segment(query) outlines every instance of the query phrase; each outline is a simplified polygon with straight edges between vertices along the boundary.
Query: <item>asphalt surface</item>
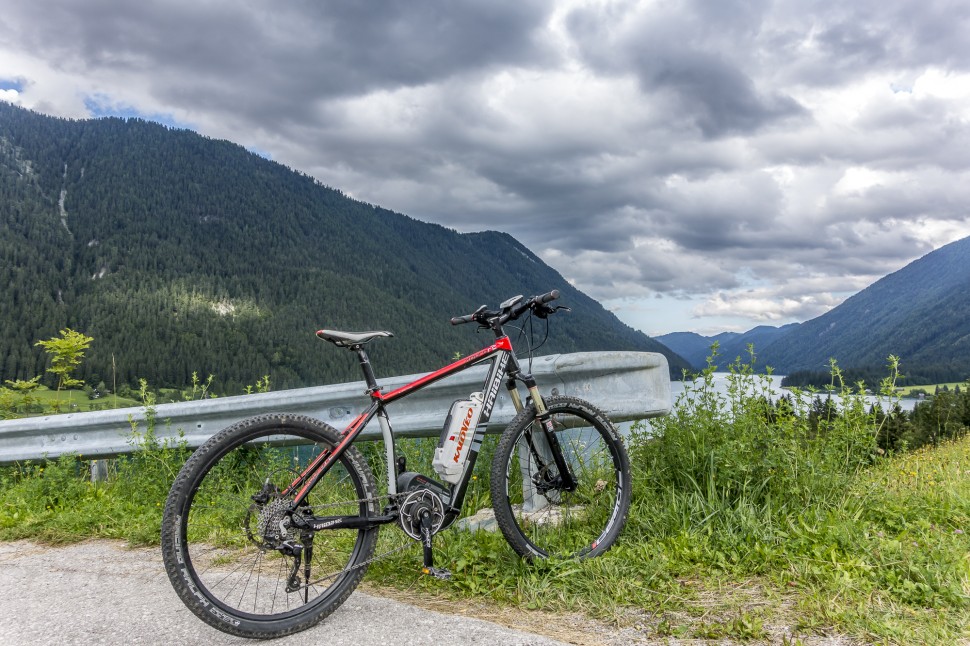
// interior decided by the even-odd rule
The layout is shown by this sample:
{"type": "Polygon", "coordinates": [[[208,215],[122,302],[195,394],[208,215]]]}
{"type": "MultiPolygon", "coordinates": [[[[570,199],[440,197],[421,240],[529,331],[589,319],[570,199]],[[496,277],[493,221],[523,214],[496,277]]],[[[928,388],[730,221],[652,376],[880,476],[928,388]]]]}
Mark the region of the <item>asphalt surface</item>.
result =
{"type": "MultiPolygon", "coordinates": [[[[127,549],[121,544],[103,541],[53,548],[22,541],[0,544],[0,644],[7,646],[54,644],[223,645],[264,643],[226,635],[203,623],[184,607],[174,592],[165,573],[158,549],[127,549]]],[[[339,646],[415,646],[432,645],[565,646],[564,642],[513,630],[486,621],[438,613],[356,591],[345,604],[319,625],[302,633],[265,643],[339,646]]]]}

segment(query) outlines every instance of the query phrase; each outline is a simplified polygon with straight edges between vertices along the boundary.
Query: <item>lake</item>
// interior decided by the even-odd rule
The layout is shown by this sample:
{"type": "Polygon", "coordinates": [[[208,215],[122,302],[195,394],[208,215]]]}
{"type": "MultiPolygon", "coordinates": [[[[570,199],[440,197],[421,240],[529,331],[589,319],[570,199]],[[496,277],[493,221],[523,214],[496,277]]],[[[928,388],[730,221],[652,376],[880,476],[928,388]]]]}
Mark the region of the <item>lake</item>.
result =
{"type": "MultiPolygon", "coordinates": [[[[784,376],[782,375],[759,376],[754,377],[759,389],[763,379],[768,379],[767,389],[773,401],[790,392],[780,386],[784,376]]],[[[726,395],[728,391],[730,373],[717,372],[713,374],[714,385],[717,391],[726,395]]],[[[685,381],[671,381],[672,398],[674,402],[685,390],[685,381]]],[[[919,400],[911,398],[899,399],[900,406],[904,410],[911,411],[919,400]]],[[[865,400],[869,403],[886,404],[886,397],[867,396],[865,400]]],[[[827,393],[821,392],[820,396],[825,397],[827,393]]]]}

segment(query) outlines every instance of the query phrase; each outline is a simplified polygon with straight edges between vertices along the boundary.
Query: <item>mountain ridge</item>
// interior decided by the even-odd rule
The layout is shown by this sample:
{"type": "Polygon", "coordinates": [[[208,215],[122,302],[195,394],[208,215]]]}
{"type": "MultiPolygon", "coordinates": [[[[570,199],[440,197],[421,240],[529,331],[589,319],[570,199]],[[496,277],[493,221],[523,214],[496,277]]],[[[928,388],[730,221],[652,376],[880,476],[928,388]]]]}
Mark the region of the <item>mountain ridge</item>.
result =
{"type": "Polygon", "coordinates": [[[691,332],[677,332],[656,336],[655,339],[686,359],[694,370],[702,370],[706,365],[714,343],[718,344],[716,364],[722,365],[726,362],[732,362],[738,358],[747,362],[749,355],[747,346],[752,345],[757,355],[761,349],[792,330],[800,324],[792,323],[779,327],[762,325],[743,332],[723,332],[716,335],[706,336],[691,332]]]}
{"type": "Polygon", "coordinates": [[[670,333],[655,338],[689,361],[696,370],[703,367],[711,344],[717,340],[723,365],[737,357],[747,358],[743,347],[753,342],[758,366],[771,366],[779,375],[799,372],[828,374],[829,358],[835,359],[841,367],[873,380],[875,375],[885,375],[889,355],[900,357],[903,373],[911,384],[963,380],[970,376],[970,236],[941,247],[878,280],[828,312],[806,322],[781,327],[761,326],[744,333],[728,333],[707,337],[690,333],[670,333]]]}
{"type": "Polygon", "coordinates": [[[884,369],[890,354],[901,358],[904,373],[949,376],[962,380],[970,376],[970,236],[953,242],[931,252],[877,281],[826,313],[802,324],[789,334],[767,346],[761,354],[764,361],[788,372],[818,369],[834,357],[844,368],[865,369],[884,369]]]}
{"type": "Polygon", "coordinates": [[[318,327],[392,330],[397,338],[376,345],[372,353],[379,376],[437,369],[456,353],[467,354],[485,342],[472,331],[447,325],[448,318],[520,293],[541,293],[557,287],[574,312],[553,321],[544,353],[620,349],[664,352],[673,369],[685,363],[668,349],[626,325],[568,282],[512,236],[497,232],[461,233],[352,199],[306,175],[251,153],[239,145],[137,119],[110,118],[74,121],[41,115],[0,102],[0,210],[4,225],[0,245],[0,379],[28,378],[45,371],[45,357],[32,344],[70,326],[96,338],[79,375],[89,382],[133,382],[142,377],[157,385],[185,385],[193,372],[215,375],[229,391],[269,373],[275,388],[358,379],[358,369],[351,358],[326,350],[311,334],[318,327]]]}

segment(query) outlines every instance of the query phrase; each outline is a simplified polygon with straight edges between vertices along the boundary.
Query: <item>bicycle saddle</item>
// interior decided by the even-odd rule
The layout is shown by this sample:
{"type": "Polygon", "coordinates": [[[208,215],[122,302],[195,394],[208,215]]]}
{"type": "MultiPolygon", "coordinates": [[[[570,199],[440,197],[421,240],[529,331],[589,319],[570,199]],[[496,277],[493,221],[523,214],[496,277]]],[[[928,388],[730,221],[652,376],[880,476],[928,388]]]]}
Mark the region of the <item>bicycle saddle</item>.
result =
{"type": "Polygon", "coordinates": [[[358,333],[329,330],[318,330],[315,335],[321,339],[331,342],[340,347],[349,347],[366,343],[375,338],[380,337],[393,337],[393,333],[386,331],[374,331],[358,333]]]}

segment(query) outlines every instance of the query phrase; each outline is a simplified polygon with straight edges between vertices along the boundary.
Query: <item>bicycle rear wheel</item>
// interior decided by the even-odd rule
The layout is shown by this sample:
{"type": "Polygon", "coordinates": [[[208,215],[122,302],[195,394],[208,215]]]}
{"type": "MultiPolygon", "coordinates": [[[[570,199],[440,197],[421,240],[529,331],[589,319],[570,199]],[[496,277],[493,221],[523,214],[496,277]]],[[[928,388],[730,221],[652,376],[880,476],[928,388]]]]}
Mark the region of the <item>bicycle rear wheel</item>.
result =
{"type": "MultiPolygon", "coordinates": [[[[338,445],[339,437],[333,428],[308,417],[274,414],[247,419],[214,435],[191,456],[175,480],[165,506],[162,528],[162,548],[166,571],[176,591],[186,605],[205,622],[224,632],[245,637],[272,638],[303,630],[322,620],[345,600],[361,580],[375,548],[378,528],[313,531],[294,528],[288,513],[292,497],[281,493],[316,457],[338,445]]],[[[331,516],[377,515],[375,486],[369,468],[357,449],[351,446],[309,493],[305,503],[294,514],[331,516]]]]}
{"type": "Polygon", "coordinates": [[[629,461],[620,436],[604,414],[589,403],[576,398],[563,396],[545,399],[559,445],[576,482],[573,491],[564,487],[534,406],[524,410],[510,423],[499,440],[491,471],[491,494],[497,522],[506,539],[516,552],[526,558],[565,557],[589,558],[605,552],[615,541],[625,524],[630,504],[630,484],[629,461]]]}

